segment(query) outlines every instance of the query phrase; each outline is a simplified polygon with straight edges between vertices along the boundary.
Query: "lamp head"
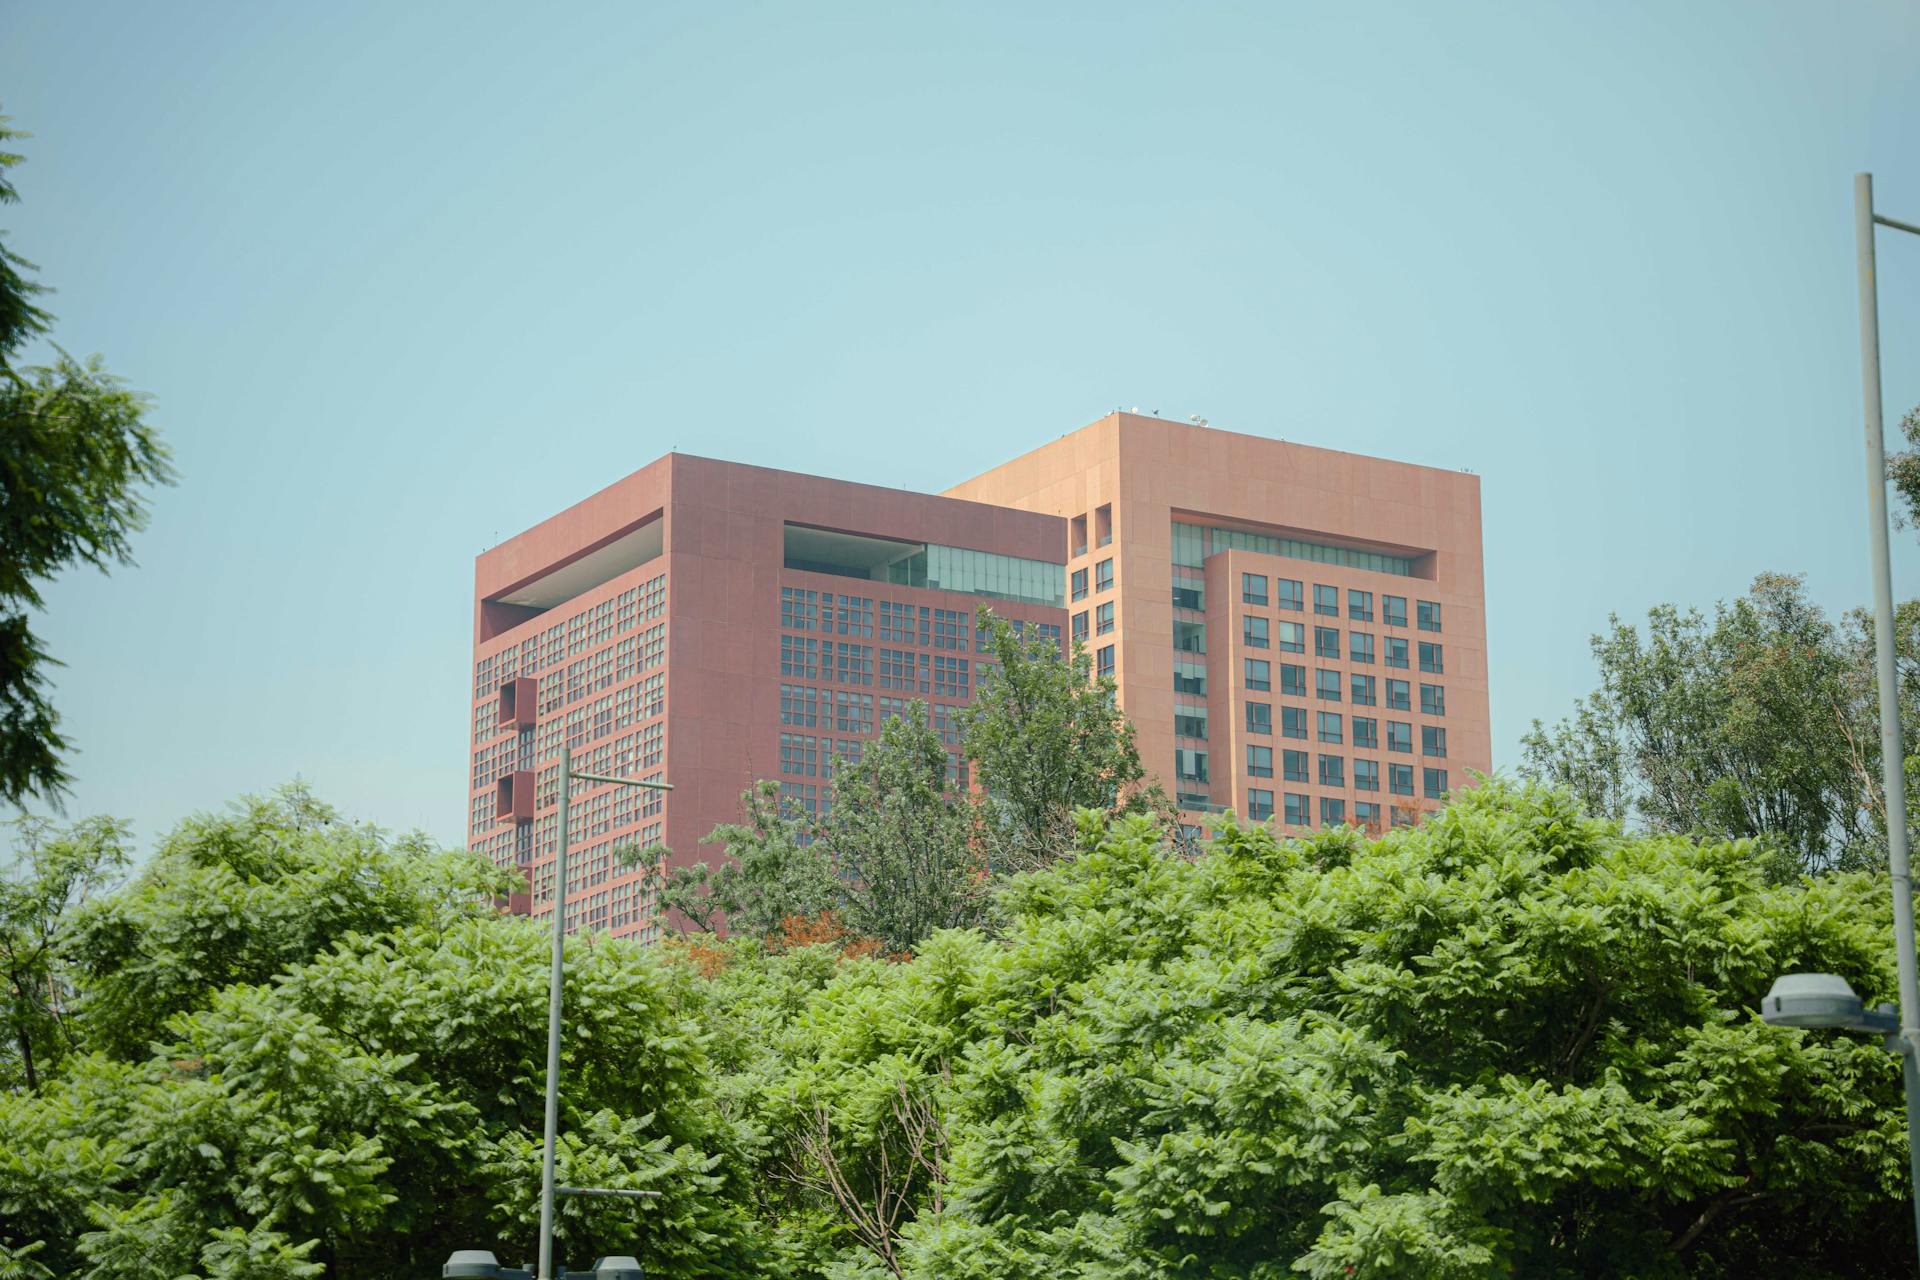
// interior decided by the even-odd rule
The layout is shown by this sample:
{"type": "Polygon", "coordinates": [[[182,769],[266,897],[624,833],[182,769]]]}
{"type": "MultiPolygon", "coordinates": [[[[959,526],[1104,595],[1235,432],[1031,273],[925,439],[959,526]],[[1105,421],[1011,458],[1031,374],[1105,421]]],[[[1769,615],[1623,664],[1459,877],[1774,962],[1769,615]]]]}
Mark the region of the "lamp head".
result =
{"type": "Polygon", "coordinates": [[[1896,1016],[1878,1009],[1869,1012],[1844,978],[1833,974],[1786,974],[1777,979],[1761,1003],[1762,1018],[1770,1025],[1806,1028],[1834,1028],[1883,1034],[1897,1030],[1899,1024],[1896,1016]]]}

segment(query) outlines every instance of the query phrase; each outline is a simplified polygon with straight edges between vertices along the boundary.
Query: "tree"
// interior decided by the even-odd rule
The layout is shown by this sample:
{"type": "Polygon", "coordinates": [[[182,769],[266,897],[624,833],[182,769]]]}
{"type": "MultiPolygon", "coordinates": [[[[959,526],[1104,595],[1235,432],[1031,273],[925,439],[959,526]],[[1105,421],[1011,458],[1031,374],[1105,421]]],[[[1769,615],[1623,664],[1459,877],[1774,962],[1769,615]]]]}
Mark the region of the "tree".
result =
{"type": "MultiPolygon", "coordinates": [[[[1591,812],[1622,819],[1635,818],[1655,830],[1755,839],[1766,848],[1780,873],[1872,865],[1884,857],[1885,801],[1880,791],[1878,712],[1873,683],[1870,635],[1858,614],[1838,627],[1806,599],[1800,578],[1762,574],[1746,597],[1717,607],[1712,618],[1664,605],[1650,611],[1645,634],[1617,619],[1592,644],[1601,677],[1600,688],[1550,731],[1537,722],[1523,740],[1528,775],[1574,789],[1591,812]]],[[[1899,630],[1910,727],[1920,649],[1920,608],[1905,606],[1899,630]]]]}
{"type": "MultiPolygon", "coordinates": [[[[131,537],[147,523],[143,486],[172,483],[168,451],[145,418],[147,402],[105,371],[97,356],[82,363],[60,351],[51,365],[16,368],[14,361],[26,344],[51,332],[51,317],[33,301],[47,290],[21,273],[33,265],[0,242],[0,801],[17,805],[31,797],[58,799],[70,781],[62,760],[70,747],[49,696],[46,668],[54,662],[30,626],[30,612],[43,606],[42,584],[64,569],[80,563],[103,569],[131,563],[131,537]]],[[[0,149],[0,204],[18,200],[6,173],[22,156],[0,149]]],[[[0,116],[0,147],[25,135],[6,128],[7,117],[0,116]]]]}
{"type": "Polygon", "coordinates": [[[1085,807],[1105,812],[1142,812],[1164,799],[1139,786],[1144,776],[1131,723],[1117,704],[1117,687],[1111,677],[1094,677],[1091,656],[1078,642],[1064,661],[1055,642],[1035,632],[1020,633],[982,607],[978,624],[987,628],[992,664],[978,682],[973,704],[962,713],[962,748],[974,767],[974,778],[986,795],[986,821],[997,869],[1016,871],[1048,863],[1071,844],[1074,812],[1085,807]]]}
{"type": "Polygon", "coordinates": [[[677,911],[701,931],[713,932],[723,924],[729,932],[758,939],[779,931],[788,917],[813,917],[836,907],[842,890],[812,844],[815,826],[805,814],[783,811],[776,782],[762,780],[741,794],[742,822],[716,826],[700,843],[721,845],[728,858],[713,869],[704,861],[662,872],[663,850],[622,851],[623,862],[648,861],[652,882],[659,886],[662,911],[677,911]]]}
{"type": "Polygon", "coordinates": [[[1904,505],[1904,511],[1895,509],[1896,522],[1903,521],[1910,526],[1920,525],[1920,406],[1903,416],[1899,428],[1909,447],[1889,454],[1887,458],[1887,470],[1898,501],[1904,505]]]}
{"type": "Polygon", "coordinates": [[[20,1085],[35,1091],[43,1070],[53,1065],[76,1039],[67,1018],[73,988],[58,948],[66,924],[90,897],[111,883],[128,861],[128,825],[107,818],[88,819],[62,831],[43,819],[23,818],[15,822],[15,853],[0,879],[0,999],[4,999],[6,1042],[0,1046],[0,1091],[20,1085]]]}
{"type": "Polygon", "coordinates": [[[864,744],[859,760],[841,764],[834,784],[832,809],[821,825],[820,851],[846,886],[844,919],[854,931],[877,939],[891,952],[909,952],[935,930],[970,926],[983,920],[988,901],[988,872],[970,802],[949,788],[947,750],[930,722],[927,705],[915,700],[902,716],[887,717],[877,738],[864,744]]]}

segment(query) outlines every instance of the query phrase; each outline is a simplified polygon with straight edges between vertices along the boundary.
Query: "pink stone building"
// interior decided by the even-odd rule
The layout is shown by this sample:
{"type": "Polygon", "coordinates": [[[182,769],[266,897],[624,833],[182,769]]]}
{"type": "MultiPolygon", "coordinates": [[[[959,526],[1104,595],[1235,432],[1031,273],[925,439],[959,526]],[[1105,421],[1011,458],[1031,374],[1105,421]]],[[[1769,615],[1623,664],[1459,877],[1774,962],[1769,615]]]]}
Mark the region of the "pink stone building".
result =
{"type": "Polygon", "coordinates": [[[557,751],[567,741],[581,770],[671,780],[672,793],[576,786],[572,817],[568,926],[655,938],[662,927],[639,872],[618,863],[615,845],[663,846],[672,865],[722,856],[698,838],[739,814],[739,794],[757,779],[777,780],[786,802],[817,813],[840,763],[855,757],[886,715],[923,699],[951,748],[958,745],[954,715],[980,679],[974,609],[983,602],[1019,625],[1079,637],[1117,681],[1146,765],[1177,797],[1192,824],[1220,809],[1297,826],[1410,823],[1491,763],[1477,477],[1117,413],[936,497],[671,454],[477,559],[471,846],[527,874],[534,890],[521,909],[551,910],[557,751]]]}

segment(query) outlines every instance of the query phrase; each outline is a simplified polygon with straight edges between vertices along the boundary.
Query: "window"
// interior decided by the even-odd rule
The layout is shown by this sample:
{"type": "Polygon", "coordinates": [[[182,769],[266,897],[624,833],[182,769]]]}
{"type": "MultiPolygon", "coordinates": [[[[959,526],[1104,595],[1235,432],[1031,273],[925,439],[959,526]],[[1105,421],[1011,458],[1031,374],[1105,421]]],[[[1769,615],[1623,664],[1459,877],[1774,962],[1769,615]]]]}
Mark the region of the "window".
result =
{"type": "Polygon", "coordinates": [[[1265,660],[1248,658],[1244,660],[1244,685],[1248,690],[1265,691],[1270,690],[1270,663],[1265,660]]]}
{"type": "Polygon", "coordinates": [[[1317,714],[1318,732],[1318,740],[1324,743],[1343,744],[1343,716],[1339,713],[1321,711],[1317,714]]]}
{"type": "Polygon", "coordinates": [[[1174,729],[1177,736],[1190,737],[1205,740],[1208,735],[1208,717],[1206,708],[1182,707],[1176,706],[1174,717],[1174,729]]]}
{"type": "Polygon", "coordinates": [[[1306,668],[1299,664],[1281,663],[1280,667],[1281,673],[1281,691],[1284,696],[1307,697],[1306,668]]]}
{"type": "Polygon", "coordinates": [[[1114,629],[1115,604],[1111,600],[1100,604],[1094,609],[1095,621],[1095,635],[1105,635],[1111,633],[1114,629]]]}
{"type": "Polygon", "coordinates": [[[1087,611],[1081,611],[1072,615],[1070,624],[1071,638],[1077,642],[1086,640],[1089,634],[1089,615],[1087,611]]]}
{"type": "Polygon", "coordinates": [[[1378,731],[1378,721],[1372,717],[1352,716],[1351,721],[1353,744],[1358,748],[1377,750],[1379,746],[1378,731]]]}
{"type": "Polygon", "coordinates": [[[1254,616],[1243,616],[1243,642],[1248,647],[1265,648],[1269,647],[1269,624],[1267,618],[1254,616]]]}
{"type": "Polygon", "coordinates": [[[1206,646],[1204,622],[1189,622],[1176,619],[1173,624],[1173,636],[1174,648],[1179,651],[1205,653],[1206,646]]]}
{"type": "Polygon", "coordinates": [[[789,587],[781,587],[781,624],[784,628],[810,631],[816,628],[818,613],[816,602],[817,593],[811,590],[789,587]]]}
{"type": "Polygon", "coordinates": [[[1307,736],[1306,723],[1306,709],[1302,707],[1282,706],[1281,736],[1289,738],[1303,739],[1307,736]]]}
{"type": "Polygon", "coordinates": [[[1330,797],[1321,797],[1320,804],[1321,824],[1325,827],[1337,827],[1345,824],[1345,799],[1330,797]]]}
{"type": "Polygon", "coordinates": [[[1387,721],[1387,749],[1392,752],[1401,752],[1410,753],[1412,749],[1412,725],[1407,722],[1387,721]]]}
{"type": "Polygon", "coordinates": [[[1304,795],[1289,793],[1284,797],[1285,809],[1284,821],[1288,826],[1301,827],[1309,826],[1309,798],[1304,795]]]}
{"type": "Polygon", "coordinates": [[[932,693],[937,696],[965,699],[969,697],[969,663],[967,659],[935,654],[932,660],[932,693]]]}
{"type": "Polygon", "coordinates": [[[1094,530],[1097,547],[1111,544],[1113,537],[1113,513],[1111,504],[1103,504],[1094,510],[1094,530]]]}
{"type": "Polygon", "coordinates": [[[1378,792],[1380,787],[1379,763],[1375,760],[1355,758],[1354,763],[1354,785],[1357,790],[1372,792],[1378,792]]]}
{"type": "Polygon", "coordinates": [[[1248,792],[1248,819],[1255,821],[1264,821],[1274,814],[1274,800],[1273,791],[1266,789],[1250,788],[1248,792]]]}
{"type": "Polygon", "coordinates": [[[1411,710],[1410,685],[1408,681],[1390,678],[1386,682],[1387,695],[1386,704],[1389,709],[1400,710],[1411,710]]]}
{"type": "Polygon", "coordinates": [[[1332,787],[1345,787],[1345,761],[1343,756],[1320,754],[1318,758],[1319,767],[1318,772],[1320,785],[1332,787]]]}
{"type": "Polygon", "coordinates": [[[1284,779],[1288,781],[1305,782],[1310,781],[1309,768],[1309,752],[1298,750],[1282,750],[1284,779]]]}
{"type": "Polygon", "coordinates": [[[1374,637],[1371,633],[1349,632],[1349,660],[1354,663],[1371,664],[1375,661],[1374,637]]]}
{"type": "Polygon", "coordinates": [[[1246,725],[1248,733],[1268,735],[1272,732],[1271,704],[1250,701],[1246,706],[1246,725]]]}
{"type": "Polygon", "coordinates": [[[1176,580],[1173,586],[1171,595],[1173,605],[1177,608],[1195,611],[1204,611],[1204,584],[1199,582],[1176,580]]]}
{"type": "Polygon", "coordinates": [[[1208,752],[1187,748],[1178,748],[1176,752],[1176,775],[1181,781],[1199,782],[1204,783],[1209,781],[1208,752]]]}
{"type": "Polygon", "coordinates": [[[1174,663],[1174,688],[1176,693],[1184,693],[1204,697],[1206,693],[1206,667],[1202,664],[1177,660],[1174,663]]]}
{"type": "Polygon", "coordinates": [[[1251,743],[1247,749],[1247,770],[1249,775],[1254,777],[1271,778],[1273,774],[1273,753],[1271,747],[1251,743]]]}
{"type": "Polygon", "coordinates": [[[1267,578],[1263,575],[1242,573],[1242,595],[1244,603],[1265,606],[1268,602],[1267,578]]]}
{"type": "Polygon", "coordinates": [[[1315,627],[1315,656],[1338,661],[1341,657],[1340,642],[1340,633],[1337,628],[1315,627]]]}
{"type": "Polygon", "coordinates": [[[1440,643],[1420,642],[1419,647],[1419,656],[1420,670],[1425,673],[1444,674],[1443,647],[1440,643]]]}
{"type": "Polygon", "coordinates": [[[1085,554],[1088,548],[1088,518],[1084,513],[1072,517],[1070,521],[1070,536],[1071,554],[1077,556],[1085,554]]]}
{"type": "Polygon", "coordinates": [[[1406,670],[1409,666],[1409,657],[1408,640],[1403,637],[1388,636],[1385,641],[1385,666],[1406,670]]]}
{"type": "Polygon", "coordinates": [[[1350,684],[1351,701],[1357,705],[1371,706],[1375,704],[1376,679],[1373,675],[1356,673],[1351,675],[1350,684]]]}
{"type": "Polygon", "coordinates": [[[1405,597],[1384,594],[1382,598],[1383,620],[1389,626],[1405,627],[1407,623],[1407,601],[1405,597]]]}
{"type": "Polygon", "coordinates": [[[1355,824],[1371,831],[1378,831],[1382,824],[1381,809],[1379,803],[1360,801],[1355,803],[1355,824]]]}
{"type": "Polygon", "coordinates": [[[1417,613],[1418,629],[1437,633],[1441,631],[1441,605],[1435,602],[1419,601],[1417,605],[1417,613]]]}
{"type": "Polygon", "coordinates": [[[1095,567],[1095,591],[1103,591],[1110,589],[1114,584],[1114,568],[1112,558],[1099,561],[1095,567]]]}
{"type": "Polygon", "coordinates": [[[1071,599],[1077,601],[1085,599],[1088,593],[1088,573],[1085,568],[1072,571],[1071,578],[1071,599]]]}
{"type": "Polygon", "coordinates": [[[1337,617],[1340,611],[1339,602],[1339,592],[1337,587],[1315,584],[1314,589],[1314,613],[1337,617]]]}
{"type": "Polygon", "coordinates": [[[1446,728],[1436,726],[1422,726],[1421,732],[1422,744],[1422,755],[1430,757],[1443,758],[1447,756],[1446,743],[1446,728]]]}
{"type": "Polygon", "coordinates": [[[1423,772],[1424,778],[1424,795],[1430,798],[1444,799],[1448,791],[1447,770],[1438,768],[1425,768],[1423,772]]]}
{"type": "Polygon", "coordinates": [[[1320,669],[1316,671],[1316,695],[1321,700],[1338,702],[1342,700],[1340,671],[1320,669]]]}
{"type": "Polygon", "coordinates": [[[1281,651],[1300,653],[1305,651],[1305,626],[1301,624],[1282,620],[1278,623],[1277,646],[1281,651]]]}
{"type": "Polygon", "coordinates": [[[1348,617],[1353,620],[1372,622],[1374,616],[1373,609],[1373,593],[1355,589],[1348,589],[1348,617]]]}
{"type": "Polygon", "coordinates": [[[813,727],[816,723],[816,692],[812,687],[781,684],[780,689],[780,718],[783,725],[813,727]]]}
{"type": "Polygon", "coordinates": [[[1097,652],[1096,676],[1101,677],[1112,677],[1115,670],[1115,648],[1112,644],[1100,648],[1097,652]]]}
{"type": "Polygon", "coordinates": [[[1421,712],[1426,715],[1440,717],[1445,715],[1444,686],[1422,683],[1421,688],[1421,712]]]}
{"type": "Polygon", "coordinates": [[[1396,795],[1410,796],[1414,794],[1413,767],[1409,764],[1389,763],[1388,770],[1389,793],[1396,795]]]}
{"type": "Polygon", "coordinates": [[[1303,585],[1300,580],[1276,579],[1276,606],[1281,609],[1299,611],[1303,610],[1303,585]]]}

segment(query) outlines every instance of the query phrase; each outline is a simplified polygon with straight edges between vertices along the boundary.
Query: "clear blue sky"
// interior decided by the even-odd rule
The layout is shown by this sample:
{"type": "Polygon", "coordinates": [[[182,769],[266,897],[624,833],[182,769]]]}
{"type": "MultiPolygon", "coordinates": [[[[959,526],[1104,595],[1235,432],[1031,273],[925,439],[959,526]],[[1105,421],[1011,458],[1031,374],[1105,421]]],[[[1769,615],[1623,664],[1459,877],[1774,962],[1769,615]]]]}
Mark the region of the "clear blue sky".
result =
{"type": "MultiPolygon", "coordinates": [[[[62,4],[15,1],[0,9],[0,103],[34,137],[1,226],[57,289],[58,338],[152,393],[184,480],[161,494],[135,570],[69,575],[50,592],[44,633],[64,660],[58,699],[81,753],[74,810],[131,816],[145,838],[190,812],[302,775],[353,814],[463,838],[472,555],[671,448],[915,489],[939,489],[1126,403],[1239,430],[1480,472],[1483,479],[1497,761],[1593,683],[1586,639],[1610,613],[1737,595],[1760,570],[1801,571],[1830,608],[1867,598],[1850,175],[1875,169],[1885,210],[1920,220],[1920,7],[1909,3],[1314,4],[62,4]]],[[[1920,403],[1920,243],[1882,234],[1888,407],[1920,403]]],[[[1897,589],[1915,592],[1920,545],[1898,534],[1897,589]]]]}

